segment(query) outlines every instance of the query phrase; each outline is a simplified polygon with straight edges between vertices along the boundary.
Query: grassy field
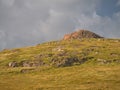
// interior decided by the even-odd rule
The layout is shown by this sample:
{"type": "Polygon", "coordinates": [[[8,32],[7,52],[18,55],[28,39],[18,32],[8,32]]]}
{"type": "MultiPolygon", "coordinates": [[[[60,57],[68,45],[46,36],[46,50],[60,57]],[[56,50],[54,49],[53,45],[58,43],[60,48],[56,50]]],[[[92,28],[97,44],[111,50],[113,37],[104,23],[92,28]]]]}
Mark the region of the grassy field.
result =
{"type": "Polygon", "coordinates": [[[0,72],[0,90],[119,90],[120,86],[120,66],[116,65],[111,66],[92,66],[83,65],[79,66],[76,66],[60,68],[37,68],[33,71],[26,73],[20,73],[20,68],[9,69],[5,69],[0,72]]]}
{"type": "Polygon", "coordinates": [[[0,52],[0,90],[120,90],[120,40],[116,39],[84,39],[80,40],[60,41],[46,42],[48,43],[39,44],[35,46],[21,48],[11,49],[7,49],[0,52]],[[59,57],[72,57],[75,56],[79,58],[84,57],[88,60],[81,64],[73,64],[69,66],[59,67],[54,67],[53,65],[49,65],[50,63],[49,61],[55,57],[58,57],[57,59],[58,60],[62,60],[59,57]],[[12,61],[15,61],[19,63],[19,62],[27,60],[29,61],[39,59],[35,57],[39,56],[37,55],[43,55],[42,60],[46,62],[49,66],[31,67],[20,67],[22,66],[11,68],[13,67],[8,67],[8,63],[12,61]],[[25,72],[24,73],[20,71],[23,70],[29,70],[25,72]],[[65,55],[61,56],[60,56],[62,52],[63,55],[65,51],[65,55]]]}

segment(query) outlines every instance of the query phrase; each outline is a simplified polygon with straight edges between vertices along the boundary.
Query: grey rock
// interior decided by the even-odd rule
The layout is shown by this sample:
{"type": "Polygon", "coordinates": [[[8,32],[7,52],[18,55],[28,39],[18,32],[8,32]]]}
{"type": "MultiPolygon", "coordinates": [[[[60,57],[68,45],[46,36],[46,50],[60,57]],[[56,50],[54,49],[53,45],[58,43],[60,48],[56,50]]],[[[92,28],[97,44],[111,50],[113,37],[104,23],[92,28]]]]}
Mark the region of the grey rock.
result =
{"type": "Polygon", "coordinates": [[[18,65],[19,64],[15,61],[13,61],[9,63],[8,66],[11,67],[17,67],[18,65]]]}
{"type": "Polygon", "coordinates": [[[31,67],[32,65],[32,63],[31,65],[29,61],[23,61],[19,64],[23,67],[31,67]]]}
{"type": "Polygon", "coordinates": [[[45,63],[41,60],[35,60],[37,61],[33,61],[32,66],[32,67],[36,67],[45,65],[45,63]]]}
{"type": "Polygon", "coordinates": [[[86,58],[82,58],[80,59],[76,57],[61,57],[57,58],[59,57],[55,57],[51,60],[50,64],[51,62],[52,66],[58,67],[62,67],[71,66],[75,64],[81,64],[87,61],[87,59],[86,58]]]}
{"type": "Polygon", "coordinates": [[[28,60],[26,61],[22,61],[20,62],[20,66],[25,67],[36,67],[45,65],[45,63],[41,60],[36,60],[30,61],[32,60],[28,60]]]}

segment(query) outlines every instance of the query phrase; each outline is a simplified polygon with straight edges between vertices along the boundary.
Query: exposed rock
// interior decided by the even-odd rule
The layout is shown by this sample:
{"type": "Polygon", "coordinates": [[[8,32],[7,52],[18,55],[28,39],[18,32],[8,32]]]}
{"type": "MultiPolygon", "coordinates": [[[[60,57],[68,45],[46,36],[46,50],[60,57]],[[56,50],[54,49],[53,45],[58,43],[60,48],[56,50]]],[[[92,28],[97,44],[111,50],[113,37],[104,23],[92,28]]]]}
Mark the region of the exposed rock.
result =
{"type": "Polygon", "coordinates": [[[53,58],[50,63],[53,65],[51,66],[59,67],[63,67],[70,66],[76,64],[81,64],[87,61],[87,58],[81,58],[81,59],[77,57],[73,56],[75,57],[57,57],[57,56],[53,58]]]}
{"type": "Polygon", "coordinates": [[[87,30],[79,30],[70,34],[66,34],[63,39],[64,40],[76,39],[87,38],[104,38],[94,33],[87,30]]]}
{"type": "Polygon", "coordinates": [[[33,65],[29,62],[31,61],[21,61],[20,64],[22,67],[31,67],[33,65]]]}
{"type": "Polygon", "coordinates": [[[120,63],[120,60],[115,60],[117,59],[113,60],[113,62],[118,63],[120,63]]]}
{"type": "Polygon", "coordinates": [[[35,60],[32,65],[32,67],[44,66],[45,64],[46,63],[41,60],[35,60]]]}
{"type": "Polygon", "coordinates": [[[13,61],[9,63],[8,66],[11,67],[17,67],[18,65],[19,64],[15,61],[13,61]]]}
{"type": "Polygon", "coordinates": [[[41,60],[37,60],[29,61],[31,60],[27,61],[24,61],[20,62],[20,65],[23,67],[36,67],[45,65],[45,63],[41,60]]]}
{"type": "Polygon", "coordinates": [[[97,59],[97,62],[100,64],[107,64],[116,63],[120,63],[120,60],[118,59],[109,60],[101,59],[97,59]]]}

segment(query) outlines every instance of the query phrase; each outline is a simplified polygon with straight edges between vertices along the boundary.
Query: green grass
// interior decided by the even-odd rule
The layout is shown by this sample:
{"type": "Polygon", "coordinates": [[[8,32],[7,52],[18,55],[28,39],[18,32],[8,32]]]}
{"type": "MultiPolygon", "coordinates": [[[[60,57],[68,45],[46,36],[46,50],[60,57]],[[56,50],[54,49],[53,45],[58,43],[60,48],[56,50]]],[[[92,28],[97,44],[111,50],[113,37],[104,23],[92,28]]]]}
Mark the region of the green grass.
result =
{"type": "Polygon", "coordinates": [[[56,41],[39,44],[35,46],[19,48],[14,49],[4,50],[0,52],[0,90],[119,90],[120,86],[120,40],[114,39],[81,39],[83,40],[56,41]],[[47,63],[51,63],[49,61],[57,56],[60,61],[62,57],[74,57],[74,56],[79,58],[84,57],[88,58],[88,61],[87,61],[80,65],[72,65],[74,66],[56,68],[51,66],[31,67],[18,67],[12,68],[8,67],[8,63],[12,61],[15,61],[20,62],[26,60],[30,61],[33,60],[33,61],[40,58],[35,58],[40,55],[42,55],[41,59],[47,63]],[[101,64],[96,60],[101,59],[108,61],[111,61],[111,63],[105,64],[101,64]],[[24,69],[29,71],[23,73],[20,71],[24,69]],[[58,50],[60,47],[61,51],[58,50]],[[64,54],[63,56],[59,55],[64,54]],[[117,60],[117,62],[113,61],[117,60]]]}

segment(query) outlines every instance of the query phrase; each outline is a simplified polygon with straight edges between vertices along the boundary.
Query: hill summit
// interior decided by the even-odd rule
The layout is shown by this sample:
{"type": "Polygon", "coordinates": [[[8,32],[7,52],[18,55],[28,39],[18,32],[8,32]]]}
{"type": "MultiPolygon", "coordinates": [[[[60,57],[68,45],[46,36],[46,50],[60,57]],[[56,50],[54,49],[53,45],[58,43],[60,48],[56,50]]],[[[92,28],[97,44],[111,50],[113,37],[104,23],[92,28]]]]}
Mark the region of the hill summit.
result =
{"type": "Polygon", "coordinates": [[[69,34],[66,34],[63,39],[64,40],[76,39],[85,38],[104,38],[100,36],[99,35],[87,30],[78,30],[74,32],[69,34]]]}

